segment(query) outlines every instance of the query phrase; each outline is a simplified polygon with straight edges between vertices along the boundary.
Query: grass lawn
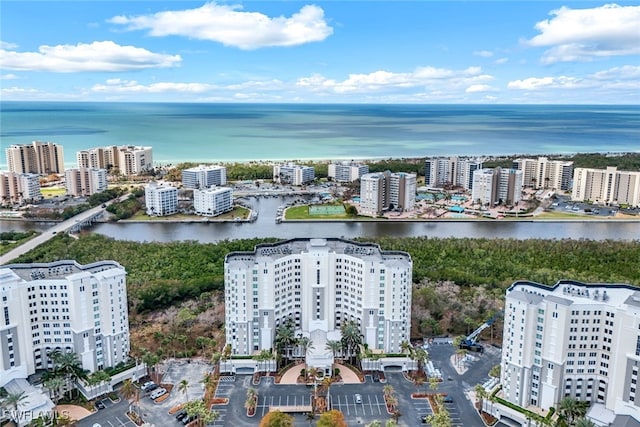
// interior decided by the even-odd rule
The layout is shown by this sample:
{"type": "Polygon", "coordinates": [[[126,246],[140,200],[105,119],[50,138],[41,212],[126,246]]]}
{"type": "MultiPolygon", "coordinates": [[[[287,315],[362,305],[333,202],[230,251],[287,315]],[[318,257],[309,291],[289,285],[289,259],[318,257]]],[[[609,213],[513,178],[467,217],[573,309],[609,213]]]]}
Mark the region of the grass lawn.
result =
{"type": "MultiPolygon", "coordinates": [[[[297,206],[291,207],[286,209],[284,216],[285,220],[309,220],[332,219],[355,219],[345,213],[334,215],[309,215],[309,208],[307,204],[302,206],[297,206]]],[[[359,216],[358,219],[362,219],[359,216]]]]}
{"type": "Polygon", "coordinates": [[[591,220],[602,220],[608,218],[595,215],[578,214],[563,212],[544,212],[540,214],[533,217],[528,217],[535,219],[565,219],[582,220],[586,221],[591,220]]]}
{"type": "Polygon", "coordinates": [[[66,195],[66,189],[63,187],[45,187],[40,190],[42,195],[45,199],[47,198],[51,198],[57,196],[61,196],[66,195]]]}

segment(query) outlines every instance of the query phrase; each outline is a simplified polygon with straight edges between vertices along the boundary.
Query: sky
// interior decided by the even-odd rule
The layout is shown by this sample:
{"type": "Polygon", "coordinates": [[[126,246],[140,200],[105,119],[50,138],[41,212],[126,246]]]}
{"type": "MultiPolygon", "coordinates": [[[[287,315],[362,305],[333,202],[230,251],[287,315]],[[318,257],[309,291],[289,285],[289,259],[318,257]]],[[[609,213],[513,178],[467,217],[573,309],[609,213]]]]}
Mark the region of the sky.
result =
{"type": "Polygon", "coordinates": [[[640,104],[640,2],[469,1],[363,1],[180,1],[43,1],[1,0],[0,5],[0,100],[38,101],[254,102],[259,103],[417,103],[422,104],[463,103],[538,104],[640,104]]]}

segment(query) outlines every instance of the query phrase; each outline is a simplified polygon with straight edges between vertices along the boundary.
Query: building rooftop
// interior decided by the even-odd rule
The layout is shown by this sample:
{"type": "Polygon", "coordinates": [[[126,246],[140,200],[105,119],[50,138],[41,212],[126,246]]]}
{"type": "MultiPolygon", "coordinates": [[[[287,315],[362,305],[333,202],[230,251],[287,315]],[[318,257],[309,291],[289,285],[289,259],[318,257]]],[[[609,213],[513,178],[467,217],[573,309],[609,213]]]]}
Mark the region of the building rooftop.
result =
{"type": "Polygon", "coordinates": [[[72,260],[63,260],[50,263],[10,264],[0,267],[0,279],[12,273],[26,281],[30,281],[46,279],[62,279],[74,274],[84,273],[93,274],[115,268],[120,269],[124,269],[120,264],[114,261],[102,261],[85,265],[82,265],[72,260]]]}

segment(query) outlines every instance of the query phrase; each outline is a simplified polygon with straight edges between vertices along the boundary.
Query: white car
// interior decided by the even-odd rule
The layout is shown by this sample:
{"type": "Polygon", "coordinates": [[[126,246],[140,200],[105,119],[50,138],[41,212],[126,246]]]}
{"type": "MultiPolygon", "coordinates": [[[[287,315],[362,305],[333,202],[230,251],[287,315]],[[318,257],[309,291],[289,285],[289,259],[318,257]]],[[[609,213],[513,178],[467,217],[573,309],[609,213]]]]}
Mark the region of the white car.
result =
{"type": "Polygon", "coordinates": [[[154,400],[162,396],[167,393],[167,390],[164,388],[160,388],[155,390],[150,394],[150,398],[153,400],[154,400]]]}
{"type": "Polygon", "coordinates": [[[356,404],[361,404],[362,402],[362,396],[359,394],[355,394],[354,399],[356,404]]]}

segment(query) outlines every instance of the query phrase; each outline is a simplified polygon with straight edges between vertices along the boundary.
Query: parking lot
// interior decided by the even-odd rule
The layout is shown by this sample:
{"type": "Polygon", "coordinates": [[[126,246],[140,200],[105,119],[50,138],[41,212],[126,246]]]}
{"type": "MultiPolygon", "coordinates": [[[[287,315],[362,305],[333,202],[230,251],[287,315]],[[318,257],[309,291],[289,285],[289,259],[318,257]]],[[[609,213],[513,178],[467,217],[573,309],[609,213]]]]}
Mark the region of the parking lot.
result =
{"type": "MultiPolygon", "coordinates": [[[[212,409],[218,412],[220,418],[209,426],[220,427],[226,426],[241,427],[256,426],[272,406],[310,406],[314,390],[313,386],[274,384],[271,377],[263,378],[259,385],[253,384],[251,375],[238,375],[221,378],[215,396],[229,399],[229,404],[214,405],[212,409]],[[254,417],[248,417],[244,405],[248,388],[254,388],[259,396],[254,417]]],[[[449,359],[455,350],[450,343],[432,345],[428,350],[433,365],[441,370],[444,379],[433,392],[446,394],[451,401],[444,404],[448,411],[454,426],[464,426],[479,425],[480,420],[473,405],[465,393],[476,385],[487,381],[489,369],[500,361],[498,349],[489,348],[469,362],[468,369],[463,375],[459,375],[451,364],[449,359]]],[[[365,425],[375,420],[386,421],[392,417],[387,413],[383,395],[384,383],[373,381],[371,376],[367,376],[364,384],[334,384],[330,387],[329,396],[330,407],[342,412],[348,426],[365,425]]],[[[201,379],[210,366],[201,362],[167,364],[163,383],[170,383],[174,385],[170,398],[160,404],[155,404],[145,393],[141,394],[139,405],[141,414],[145,420],[157,426],[181,426],[180,422],[167,413],[170,408],[187,400],[187,396],[177,390],[181,379],[187,379],[189,384],[188,399],[201,398],[203,391],[201,379]]],[[[401,372],[386,371],[386,383],[394,388],[400,414],[399,424],[403,426],[426,425],[420,419],[433,413],[427,399],[412,399],[411,394],[417,391],[416,386],[405,378],[401,372]]],[[[78,427],[95,427],[95,423],[102,427],[135,427],[125,414],[130,404],[125,401],[114,403],[106,398],[105,407],[78,423],[78,427]]],[[[294,415],[296,425],[308,425],[309,421],[304,413],[294,415]]],[[[426,384],[420,387],[420,392],[432,392],[426,384]]]]}

